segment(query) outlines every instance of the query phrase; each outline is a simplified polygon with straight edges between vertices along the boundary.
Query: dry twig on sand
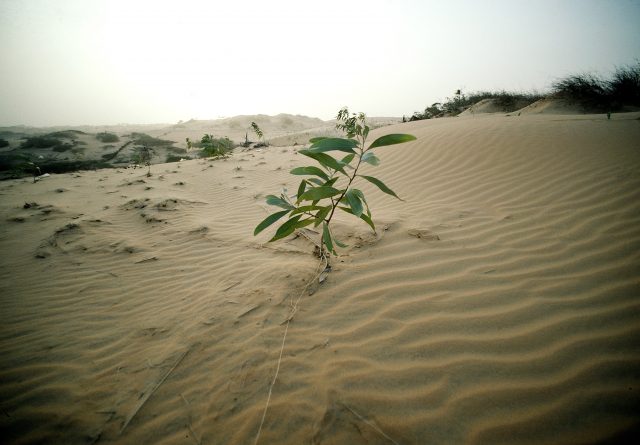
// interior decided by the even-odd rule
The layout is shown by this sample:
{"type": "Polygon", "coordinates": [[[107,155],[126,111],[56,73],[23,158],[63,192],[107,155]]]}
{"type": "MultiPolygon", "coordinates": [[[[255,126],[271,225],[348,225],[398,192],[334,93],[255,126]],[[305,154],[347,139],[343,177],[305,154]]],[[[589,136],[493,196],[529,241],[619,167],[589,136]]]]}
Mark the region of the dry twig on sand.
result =
{"type": "Polygon", "coordinates": [[[324,255],[320,260],[314,276],[305,286],[302,290],[296,301],[292,304],[290,313],[282,324],[285,324],[285,329],[280,350],[275,373],[269,388],[267,400],[263,414],[255,440],[254,445],[258,444],[261,433],[269,406],[273,388],[277,379],[283,354],[286,338],[290,324],[297,310],[299,302],[311,284],[317,280],[328,267],[328,259],[324,255]],[[324,268],[318,272],[321,267],[324,261],[324,268]]]}
{"type": "Polygon", "coordinates": [[[131,421],[151,396],[164,382],[173,371],[177,367],[191,349],[189,348],[182,353],[178,358],[174,364],[154,386],[147,392],[143,394],[134,408],[131,412],[127,417],[120,431],[121,435],[125,430],[131,421]]]}

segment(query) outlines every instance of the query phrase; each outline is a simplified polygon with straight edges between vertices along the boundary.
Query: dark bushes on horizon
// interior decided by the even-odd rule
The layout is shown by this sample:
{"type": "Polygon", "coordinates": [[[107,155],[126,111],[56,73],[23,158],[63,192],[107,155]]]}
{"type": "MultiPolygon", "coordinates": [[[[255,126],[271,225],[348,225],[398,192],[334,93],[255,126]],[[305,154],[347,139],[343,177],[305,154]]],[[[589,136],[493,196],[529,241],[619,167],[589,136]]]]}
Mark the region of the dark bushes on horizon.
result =
{"type": "Polygon", "coordinates": [[[415,112],[410,118],[403,117],[403,121],[411,121],[435,118],[447,116],[456,116],[471,106],[485,99],[494,99],[496,105],[502,108],[502,112],[510,112],[522,108],[543,98],[543,95],[535,93],[520,93],[503,91],[495,92],[484,91],[474,92],[467,95],[458,90],[453,98],[449,98],[443,103],[434,103],[429,107],[425,108],[424,112],[415,112]]]}
{"type": "Polygon", "coordinates": [[[176,142],[168,140],[165,140],[153,137],[144,133],[133,132],[130,136],[132,138],[134,145],[153,147],[169,147],[171,146],[176,142]]]}
{"type": "Polygon", "coordinates": [[[640,107],[640,62],[632,66],[625,66],[617,68],[610,79],[605,79],[592,74],[582,74],[572,75],[555,82],[552,86],[552,96],[563,99],[571,103],[580,105],[585,111],[600,112],[621,111],[628,107],[640,107]]]}
{"type": "Polygon", "coordinates": [[[114,133],[106,132],[96,133],[96,139],[104,143],[118,142],[119,141],[119,137],[114,133]]]}
{"type": "Polygon", "coordinates": [[[428,107],[422,112],[416,112],[409,118],[403,116],[403,121],[411,121],[448,116],[456,116],[466,109],[484,99],[494,99],[496,105],[502,108],[502,112],[511,112],[524,107],[546,97],[559,98],[580,106],[586,112],[600,112],[623,111],[629,107],[634,108],[640,107],[640,61],[633,65],[618,67],[609,79],[605,79],[593,74],[581,74],[571,75],[557,81],[552,84],[550,96],[536,93],[520,93],[503,91],[495,92],[480,91],[465,95],[459,89],[452,98],[448,98],[444,103],[435,103],[428,107]]]}

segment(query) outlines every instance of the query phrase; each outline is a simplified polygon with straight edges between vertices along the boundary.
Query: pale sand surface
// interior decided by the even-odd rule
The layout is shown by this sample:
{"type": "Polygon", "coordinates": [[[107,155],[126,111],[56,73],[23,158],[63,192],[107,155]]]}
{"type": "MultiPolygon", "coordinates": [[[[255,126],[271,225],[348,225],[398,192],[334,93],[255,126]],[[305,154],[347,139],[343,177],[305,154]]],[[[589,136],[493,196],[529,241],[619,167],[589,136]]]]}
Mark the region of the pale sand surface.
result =
{"type": "MultiPolygon", "coordinates": [[[[362,183],[380,230],[376,237],[365,224],[341,215],[334,232],[347,244],[327,280],[303,299],[291,325],[260,444],[552,444],[621,443],[638,429],[640,404],[640,113],[616,114],[610,122],[601,115],[474,116],[421,121],[376,129],[371,138],[394,131],[415,134],[417,141],[378,150],[381,166],[367,168],[407,200],[402,203],[362,183]]],[[[258,151],[239,152],[225,160],[153,165],[150,179],[142,169],[105,170],[52,176],[33,185],[28,179],[0,182],[0,431],[3,443],[126,444],[251,444],[255,439],[276,365],[290,302],[298,296],[317,265],[311,242],[300,237],[266,245],[272,230],[253,238],[253,227],[270,212],[263,196],[298,186],[289,169],[307,162],[293,148],[272,147],[258,151]]]]}

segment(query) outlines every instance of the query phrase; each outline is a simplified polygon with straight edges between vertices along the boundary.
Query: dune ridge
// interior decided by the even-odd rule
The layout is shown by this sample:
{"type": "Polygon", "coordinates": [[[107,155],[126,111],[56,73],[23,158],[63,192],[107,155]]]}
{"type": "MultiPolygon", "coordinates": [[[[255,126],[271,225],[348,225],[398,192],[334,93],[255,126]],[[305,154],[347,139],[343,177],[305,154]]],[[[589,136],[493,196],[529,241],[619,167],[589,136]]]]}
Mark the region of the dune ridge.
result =
{"type": "MultiPolygon", "coordinates": [[[[347,243],[327,280],[304,295],[289,331],[281,368],[259,443],[537,444],[621,443],[638,433],[640,357],[639,287],[640,241],[640,113],[615,114],[610,121],[601,115],[473,116],[420,121],[376,129],[370,137],[397,132],[415,134],[417,141],[379,149],[380,167],[367,167],[407,201],[396,201],[368,184],[363,184],[379,233],[344,216],[335,221],[335,234],[347,243]]],[[[312,243],[302,236],[267,245],[270,232],[252,237],[253,228],[269,211],[263,196],[297,186],[288,170],[305,162],[292,146],[235,153],[229,160],[197,160],[152,166],[152,177],[133,169],[54,175],[34,185],[23,179],[1,183],[0,342],[0,397],[3,414],[0,429],[10,443],[254,443],[291,303],[300,294],[316,267],[312,243]]]]}

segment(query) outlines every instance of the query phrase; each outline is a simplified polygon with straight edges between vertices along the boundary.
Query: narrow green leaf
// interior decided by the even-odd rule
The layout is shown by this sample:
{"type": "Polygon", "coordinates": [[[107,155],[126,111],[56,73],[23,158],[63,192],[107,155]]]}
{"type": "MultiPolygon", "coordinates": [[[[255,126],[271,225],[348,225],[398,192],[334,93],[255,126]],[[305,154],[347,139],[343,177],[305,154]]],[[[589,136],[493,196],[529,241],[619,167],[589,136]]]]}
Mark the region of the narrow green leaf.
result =
{"type": "Polygon", "coordinates": [[[349,205],[353,212],[356,217],[360,217],[363,212],[363,208],[362,203],[358,195],[354,192],[352,188],[346,191],[345,197],[349,205]]]}
{"type": "Polygon", "coordinates": [[[271,215],[270,215],[257,225],[254,231],[254,236],[255,236],[266,228],[271,225],[275,222],[280,219],[290,211],[288,209],[283,211],[277,212],[271,215]]]}
{"type": "Polygon", "coordinates": [[[331,205],[323,207],[315,214],[314,222],[314,226],[317,227],[320,223],[324,221],[324,220],[332,209],[331,205]]]}
{"type": "Polygon", "coordinates": [[[316,143],[317,142],[328,138],[326,137],[314,137],[316,138],[312,138],[308,141],[312,144],[316,143]]]}
{"type": "Polygon", "coordinates": [[[354,148],[357,146],[354,140],[350,139],[336,138],[325,138],[320,140],[313,143],[309,150],[310,151],[316,153],[320,153],[328,151],[340,151],[348,153],[355,153],[354,148]]]}
{"type": "Polygon", "coordinates": [[[309,178],[308,181],[320,186],[325,185],[326,185],[326,183],[317,178],[309,178]]]}
{"type": "Polygon", "coordinates": [[[307,183],[306,180],[303,179],[300,184],[298,188],[297,195],[295,195],[299,198],[305,191],[307,183]]]}
{"type": "Polygon", "coordinates": [[[333,187],[321,186],[323,187],[315,187],[308,190],[302,194],[299,198],[301,200],[306,200],[310,201],[319,200],[337,195],[341,193],[341,191],[333,187]]]}
{"type": "Polygon", "coordinates": [[[370,164],[375,166],[379,165],[380,161],[379,158],[372,152],[370,151],[365,153],[362,157],[362,161],[370,164]]]}
{"type": "Polygon", "coordinates": [[[334,241],[336,245],[342,248],[347,248],[348,246],[348,245],[341,242],[337,239],[332,240],[334,241]]]}
{"type": "Polygon", "coordinates": [[[355,155],[356,154],[350,154],[346,156],[339,162],[342,164],[346,166],[347,165],[354,159],[355,155]]]}
{"type": "Polygon", "coordinates": [[[362,175],[357,175],[363,178],[376,185],[383,192],[393,196],[402,201],[404,201],[403,199],[399,198],[399,197],[396,193],[386,186],[383,182],[378,179],[374,177],[362,175]]]}
{"type": "Polygon", "coordinates": [[[415,140],[417,139],[413,135],[405,134],[390,134],[381,137],[375,140],[369,147],[369,149],[384,146],[392,145],[406,142],[415,140]]]}
{"type": "Polygon", "coordinates": [[[334,185],[336,181],[340,178],[337,177],[334,177],[322,184],[322,186],[326,186],[329,187],[334,185]]]}
{"type": "Polygon", "coordinates": [[[294,175],[309,175],[318,176],[326,180],[329,179],[328,175],[322,170],[320,168],[313,166],[308,166],[306,167],[298,167],[291,170],[290,173],[294,175]]]}
{"type": "MultiPolygon", "coordinates": [[[[374,232],[376,232],[375,225],[373,221],[369,215],[363,213],[363,214],[360,215],[360,219],[364,221],[371,227],[374,232]]],[[[348,207],[340,206],[338,207],[345,212],[350,214],[353,215],[353,211],[348,207]]]]}
{"type": "Polygon", "coordinates": [[[323,207],[315,205],[308,205],[304,206],[301,206],[296,208],[296,209],[290,212],[292,216],[308,212],[312,212],[319,209],[323,208],[323,207]]]}
{"type": "Polygon", "coordinates": [[[331,236],[329,229],[329,228],[326,222],[323,222],[323,233],[322,240],[325,245],[330,253],[335,253],[331,236]]]}
{"type": "Polygon", "coordinates": [[[274,195],[267,195],[266,198],[266,202],[267,204],[276,206],[287,209],[293,209],[294,207],[289,203],[281,198],[274,195]]]}
{"type": "Polygon", "coordinates": [[[320,153],[312,152],[308,150],[300,150],[299,153],[312,158],[319,162],[322,165],[328,168],[345,173],[343,169],[343,165],[338,161],[329,155],[325,153],[320,153]]]}
{"type": "Polygon", "coordinates": [[[291,218],[281,225],[277,230],[273,238],[268,241],[272,242],[285,237],[289,235],[294,232],[301,217],[301,215],[298,215],[292,218],[291,218]]]}

